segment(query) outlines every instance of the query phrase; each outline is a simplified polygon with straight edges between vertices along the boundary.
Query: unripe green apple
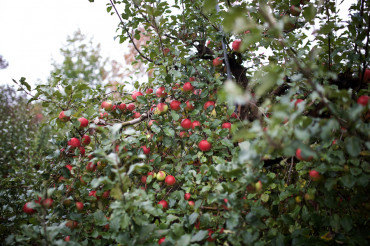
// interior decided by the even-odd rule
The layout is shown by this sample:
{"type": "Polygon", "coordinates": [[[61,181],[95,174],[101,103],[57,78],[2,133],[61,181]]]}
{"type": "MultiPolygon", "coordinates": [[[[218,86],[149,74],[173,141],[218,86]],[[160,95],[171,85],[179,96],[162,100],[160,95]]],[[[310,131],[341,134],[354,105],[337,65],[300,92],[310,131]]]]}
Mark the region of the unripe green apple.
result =
{"type": "Polygon", "coordinates": [[[262,187],[263,187],[262,183],[260,180],[255,184],[256,190],[258,192],[262,191],[262,187]]]}
{"type": "Polygon", "coordinates": [[[165,179],[166,175],[167,174],[163,171],[159,171],[156,176],[156,177],[158,181],[163,181],[165,179]]]}

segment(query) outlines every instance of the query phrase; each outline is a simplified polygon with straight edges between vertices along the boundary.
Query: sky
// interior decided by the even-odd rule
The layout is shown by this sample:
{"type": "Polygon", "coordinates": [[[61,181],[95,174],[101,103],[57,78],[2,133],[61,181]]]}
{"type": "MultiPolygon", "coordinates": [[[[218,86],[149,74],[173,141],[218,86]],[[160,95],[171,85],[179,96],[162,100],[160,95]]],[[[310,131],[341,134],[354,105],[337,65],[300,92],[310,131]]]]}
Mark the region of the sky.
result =
{"type": "MultiPolygon", "coordinates": [[[[51,64],[52,58],[58,61],[62,59],[59,50],[66,42],[66,37],[79,29],[85,34],[92,36],[95,44],[100,43],[102,56],[117,60],[122,63],[126,45],[120,44],[114,38],[119,20],[116,15],[111,15],[106,12],[106,5],[110,0],[96,0],[93,4],[86,0],[2,0],[0,4],[0,55],[9,62],[9,67],[0,71],[0,84],[13,84],[12,79],[18,80],[22,77],[26,77],[27,81],[33,86],[40,81],[45,83],[48,76],[52,68],[51,64]]],[[[339,7],[341,17],[347,19],[349,6],[356,0],[345,0],[339,7]]]]}
{"type": "Polygon", "coordinates": [[[125,51],[125,45],[119,44],[118,40],[114,40],[119,19],[116,15],[111,15],[106,12],[106,4],[110,1],[102,0],[95,0],[94,4],[86,0],[2,0],[0,4],[0,54],[9,64],[8,68],[0,70],[0,84],[13,84],[12,79],[18,80],[22,77],[26,77],[27,81],[33,85],[40,79],[45,82],[52,68],[51,63],[52,59],[61,60],[60,50],[66,42],[67,36],[79,29],[84,33],[93,38],[95,44],[101,43],[101,53],[103,57],[109,57],[123,62],[123,55],[125,51]]]}

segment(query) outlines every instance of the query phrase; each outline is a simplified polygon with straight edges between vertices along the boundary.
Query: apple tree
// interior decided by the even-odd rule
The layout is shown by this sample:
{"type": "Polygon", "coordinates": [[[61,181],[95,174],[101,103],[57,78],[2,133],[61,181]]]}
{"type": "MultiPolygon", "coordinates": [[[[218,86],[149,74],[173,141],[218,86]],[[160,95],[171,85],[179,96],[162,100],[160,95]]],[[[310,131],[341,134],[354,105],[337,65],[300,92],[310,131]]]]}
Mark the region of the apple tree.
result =
{"type": "Polygon", "coordinates": [[[50,126],[66,134],[55,135],[50,146],[55,151],[46,157],[50,162],[42,177],[43,181],[33,200],[25,201],[24,212],[34,219],[7,238],[7,244],[150,245],[326,245],[331,244],[368,245],[369,198],[367,189],[369,181],[369,77],[369,4],[360,0],[349,9],[351,21],[343,22],[338,15],[336,1],[281,0],[267,3],[263,1],[151,1],[124,0],[107,2],[107,11],[119,19],[117,36],[120,42],[139,40],[142,34],[151,38],[139,48],[135,46],[137,61],[145,64],[151,73],[147,83],[134,83],[134,90],[123,84],[112,90],[110,86],[89,86],[89,82],[67,79],[52,88],[37,87],[35,96],[31,100],[44,100],[52,118],[50,126]]]}

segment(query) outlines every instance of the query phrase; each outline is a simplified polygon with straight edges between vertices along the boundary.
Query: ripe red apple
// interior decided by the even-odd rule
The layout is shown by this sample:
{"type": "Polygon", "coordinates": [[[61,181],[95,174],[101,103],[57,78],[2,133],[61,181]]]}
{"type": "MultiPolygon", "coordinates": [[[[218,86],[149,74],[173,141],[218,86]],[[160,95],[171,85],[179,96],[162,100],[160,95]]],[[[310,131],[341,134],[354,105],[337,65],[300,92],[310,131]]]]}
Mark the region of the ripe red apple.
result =
{"type": "Polygon", "coordinates": [[[70,145],[72,147],[80,147],[81,145],[80,140],[77,138],[72,138],[68,141],[68,145],[70,145]]]}
{"type": "Polygon", "coordinates": [[[201,95],[202,91],[201,89],[197,89],[195,90],[194,90],[193,94],[197,96],[201,95]]]}
{"type": "Polygon", "coordinates": [[[309,173],[310,178],[314,181],[318,181],[322,178],[321,177],[320,173],[315,170],[311,170],[309,173]]]}
{"type": "MultiPolygon", "coordinates": [[[[370,82],[370,69],[368,68],[365,70],[364,79],[363,81],[366,83],[366,82],[370,82]]],[[[361,79],[361,76],[360,77],[361,79]]]]}
{"type": "Polygon", "coordinates": [[[162,205],[163,209],[169,208],[168,207],[168,205],[167,201],[163,200],[162,200],[157,203],[160,205],[162,205]]]}
{"type": "Polygon", "coordinates": [[[186,132],[184,131],[183,131],[179,133],[180,138],[187,137],[190,135],[186,132]]]}
{"type": "Polygon", "coordinates": [[[238,117],[236,113],[234,111],[231,116],[231,118],[233,118],[237,119],[238,117]]]}
{"type": "Polygon", "coordinates": [[[93,190],[89,192],[88,196],[98,197],[96,195],[96,191],[94,190],[93,190]]]}
{"type": "Polygon", "coordinates": [[[148,155],[150,152],[150,148],[148,148],[144,145],[139,148],[143,149],[143,153],[146,155],[148,155]]]}
{"type": "Polygon", "coordinates": [[[148,88],[145,92],[147,94],[152,94],[153,93],[153,89],[152,88],[148,88]]]}
{"type": "Polygon", "coordinates": [[[207,101],[204,105],[204,110],[206,110],[210,107],[213,106],[214,109],[215,105],[215,102],[213,101],[207,101]]]}
{"type": "Polygon", "coordinates": [[[65,115],[65,111],[61,111],[59,115],[59,117],[60,121],[65,122],[69,121],[70,119],[70,117],[65,115]]]}
{"type": "Polygon", "coordinates": [[[159,123],[155,120],[150,120],[148,124],[149,127],[151,127],[153,123],[157,123],[155,124],[159,123]]]}
{"type": "Polygon", "coordinates": [[[166,48],[163,49],[163,52],[164,56],[167,56],[170,51],[170,49],[166,47],[166,48]]]}
{"type": "Polygon", "coordinates": [[[158,181],[162,181],[165,180],[166,174],[164,171],[159,171],[156,176],[156,177],[158,181]]]}
{"type": "Polygon", "coordinates": [[[212,146],[211,147],[211,143],[210,143],[206,140],[201,140],[198,145],[198,146],[201,151],[208,151],[210,150],[212,146]]]}
{"type": "Polygon", "coordinates": [[[141,116],[142,115],[138,112],[134,112],[136,111],[132,112],[134,113],[133,117],[136,119],[136,118],[140,118],[141,116]]]}
{"type": "Polygon", "coordinates": [[[136,92],[133,92],[132,97],[133,100],[136,100],[138,96],[142,96],[144,95],[140,92],[138,91],[134,91],[136,92]]]}
{"type": "Polygon", "coordinates": [[[103,200],[104,199],[108,199],[110,195],[110,190],[106,190],[108,191],[104,191],[102,195],[103,200]]]}
{"type": "Polygon", "coordinates": [[[160,115],[164,114],[168,111],[168,107],[166,103],[159,103],[156,108],[154,112],[154,114],[160,115]]]}
{"type": "Polygon", "coordinates": [[[241,44],[241,40],[237,40],[233,41],[232,45],[232,49],[237,52],[239,51],[241,44]]]}
{"type": "Polygon", "coordinates": [[[227,122],[226,122],[222,124],[222,128],[225,129],[229,129],[230,131],[231,127],[231,123],[227,122]]]}
{"type": "Polygon", "coordinates": [[[113,105],[112,102],[108,101],[103,101],[102,105],[101,103],[101,108],[106,109],[104,110],[109,111],[113,109],[113,105]]]}
{"type": "Polygon", "coordinates": [[[85,148],[81,146],[82,147],[79,147],[81,157],[82,156],[86,155],[85,154],[85,148]]]}
{"type": "Polygon", "coordinates": [[[158,240],[158,245],[160,245],[165,241],[165,237],[163,237],[158,240]]]}
{"type": "Polygon", "coordinates": [[[187,92],[191,92],[190,91],[192,92],[194,89],[193,84],[192,86],[191,82],[186,82],[183,86],[183,91],[187,92]]]}
{"type": "Polygon", "coordinates": [[[125,112],[126,110],[126,104],[124,103],[122,103],[117,106],[120,111],[125,112]]]}
{"type": "Polygon", "coordinates": [[[222,65],[223,61],[218,57],[213,60],[213,65],[214,67],[218,67],[218,66],[222,65]]]}
{"type": "Polygon", "coordinates": [[[296,156],[298,160],[305,161],[310,161],[314,158],[311,156],[307,157],[307,158],[302,157],[302,152],[300,148],[299,147],[296,151],[296,156]]]}
{"type": "Polygon", "coordinates": [[[144,184],[146,184],[147,178],[147,176],[143,175],[141,178],[141,182],[144,184]]]}
{"type": "Polygon", "coordinates": [[[177,111],[181,109],[180,104],[181,106],[181,102],[180,102],[176,100],[172,100],[170,104],[170,108],[173,110],[177,111]]]}
{"type": "Polygon", "coordinates": [[[189,81],[192,81],[190,82],[195,81],[195,77],[189,77],[189,81]]]}
{"type": "Polygon", "coordinates": [[[78,211],[82,211],[84,207],[84,204],[81,202],[76,202],[75,204],[78,211]]]}
{"type": "Polygon", "coordinates": [[[94,162],[89,162],[86,167],[86,170],[89,172],[94,172],[96,169],[96,164],[92,163],[94,162]]]}
{"type": "Polygon", "coordinates": [[[77,120],[80,122],[80,128],[83,128],[88,126],[89,122],[86,118],[82,117],[77,120]]]}
{"type": "Polygon", "coordinates": [[[28,214],[32,214],[36,212],[37,211],[33,209],[29,206],[33,203],[32,202],[29,202],[25,203],[23,207],[23,211],[28,214]]]}
{"type": "Polygon", "coordinates": [[[165,91],[165,87],[161,87],[157,89],[156,93],[157,97],[162,98],[166,97],[167,95],[167,93],[165,91]]]}
{"type": "Polygon", "coordinates": [[[182,120],[181,125],[185,130],[186,128],[186,130],[191,128],[192,124],[191,120],[189,119],[185,119],[183,120],[182,120]]]}
{"type": "Polygon", "coordinates": [[[359,97],[357,101],[357,103],[363,106],[367,106],[367,105],[369,101],[369,96],[365,95],[363,95],[359,97]]]}
{"type": "Polygon", "coordinates": [[[192,207],[196,206],[195,205],[195,202],[193,201],[188,201],[188,205],[192,207]]]}
{"type": "Polygon", "coordinates": [[[70,236],[66,236],[64,240],[64,241],[69,242],[70,240],[70,236]]]}
{"type": "Polygon", "coordinates": [[[100,113],[99,119],[100,117],[100,119],[104,119],[105,117],[105,119],[109,116],[107,112],[103,112],[105,113],[100,113]]]}
{"type": "Polygon", "coordinates": [[[191,198],[191,194],[190,193],[186,193],[185,192],[184,197],[185,200],[189,200],[191,198]]]}
{"type": "Polygon", "coordinates": [[[73,167],[70,165],[66,165],[65,167],[70,171],[71,171],[73,167]]]}
{"type": "Polygon", "coordinates": [[[168,175],[167,177],[166,175],[165,182],[166,184],[170,186],[174,185],[176,182],[176,180],[174,176],[170,175],[168,175]]]}
{"type": "Polygon", "coordinates": [[[195,127],[200,127],[201,125],[202,124],[198,121],[193,121],[192,124],[192,128],[194,131],[195,127]]]}
{"type": "Polygon", "coordinates": [[[297,99],[294,104],[297,109],[297,105],[305,100],[301,99],[297,99]]]}
{"type": "Polygon", "coordinates": [[[70,228],[71,230],[77,228],[78,226],[78,222],[77,221],[69,220],[68,220],[66,224],[66,226],[70,228]]]}
{"type": "Polygon", "coordinates": [[[301,12],[301,8],[299,7],[297,7],[293,5],[290,7],[290,13],[294,16],[299,16],[301,12]]]}
{"type": "Polygon", "coordinates": [[[127,109],[131,112],[135,109],[135,105],[132,103],[131,103],[127,105],[127,109]]]}
{"type": "Polygon", "coordinates": [[[190,111],[194,110],[195,106],[194,108],[194,103],[189,101],[186,101],[186,105],[185,109],[189,111],[190,111]]]}
{"type": "Polygon", "coordinates": [[[91,142],[91,138],[87,135],[84,135],[82,138],[82,145],[87,145],[91,142]]]}

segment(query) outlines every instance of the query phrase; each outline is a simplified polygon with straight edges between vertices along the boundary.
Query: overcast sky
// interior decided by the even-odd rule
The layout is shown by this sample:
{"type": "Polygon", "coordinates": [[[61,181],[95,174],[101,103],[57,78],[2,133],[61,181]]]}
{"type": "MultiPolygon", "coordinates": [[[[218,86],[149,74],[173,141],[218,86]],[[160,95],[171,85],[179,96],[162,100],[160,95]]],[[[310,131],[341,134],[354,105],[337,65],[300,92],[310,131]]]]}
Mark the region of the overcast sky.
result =
{"type": "Polygon", "coordinates": [[[72,35],[79,27],[83,33],[93,36],[94,44],[101,43],[101,52],[103,56],[122,61],[125,46],[114,41],[115,31],[119,21],[116,15],[112,16],[106,12],[106,4],[109,0],[96,0],[93,4],[86,0],[0,0],[0,55],[9,62],[9,67],[0,71],[0,84],[11,84],[12,77],[17,80],[21,77],[26,77],[29,82],[33,84],[40,78],[44,83],[51,70],[51,58],[60,59],[60,54],[59,50],[66,41],[67,35],[72,35]]]}
{"type": "MultiPolygon", "coordinates": [[[[122,57],[124,53],[125,45],[120,44],[112,38],[117,34],[115,33],[119,19],[116,15],[112,16],[106,12],[106,5],[110,0],[95,0],[95,3],[91,3],[87,0],[1,0],[0,7],[0,55],[9,62],[9,67],[0,71],[0,84],[12,84],[11,78],[18,80],[22,77],[26,77],[29,83],[34,84],[39,79],[44,83],[52,68],[51,65],[51,58],[61,60],[59,50],[65,42],[67,35],[71,35],[75,31],[80,28],[83,33],[94,37],[95,44],[100,43],[103,57],[108,57],[123,62],[122,57]]],[[[348,16],[348,7],[356,0],[345,0],[339,8],[342,18],[348,16]]]]}

